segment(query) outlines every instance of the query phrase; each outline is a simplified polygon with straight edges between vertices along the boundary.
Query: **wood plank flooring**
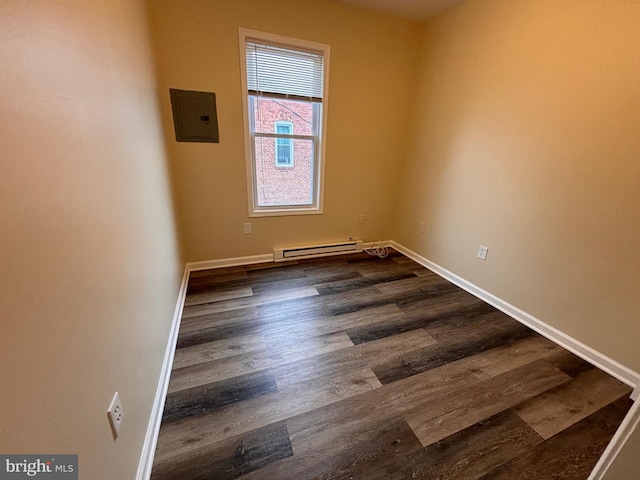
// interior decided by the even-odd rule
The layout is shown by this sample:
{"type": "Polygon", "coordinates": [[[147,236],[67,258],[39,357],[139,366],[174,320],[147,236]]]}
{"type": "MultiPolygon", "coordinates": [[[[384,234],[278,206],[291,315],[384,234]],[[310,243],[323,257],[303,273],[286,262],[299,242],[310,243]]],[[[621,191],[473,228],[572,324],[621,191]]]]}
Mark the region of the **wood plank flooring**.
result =
{"type": "Polygon", "coordinates": [[[393,250],[385,260],[361,254],[195,272],[191,274],[152,475],[152,480],[244,479],[348,479],[511,480],[586,479],[630,407],[630,388],[393,250]]]}

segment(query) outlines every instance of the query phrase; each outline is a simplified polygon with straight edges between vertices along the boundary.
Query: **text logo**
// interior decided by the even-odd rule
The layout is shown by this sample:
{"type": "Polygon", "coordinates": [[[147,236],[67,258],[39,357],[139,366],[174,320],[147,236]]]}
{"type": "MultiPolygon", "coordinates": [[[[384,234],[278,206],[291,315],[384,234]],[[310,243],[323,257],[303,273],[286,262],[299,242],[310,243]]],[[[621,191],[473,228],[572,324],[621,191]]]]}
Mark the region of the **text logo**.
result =
{"type": "Polygon", "coordinates": [[[49,480],[78,480],[78,455],[0,455],[0,480],[38,479],[49,480]]]}

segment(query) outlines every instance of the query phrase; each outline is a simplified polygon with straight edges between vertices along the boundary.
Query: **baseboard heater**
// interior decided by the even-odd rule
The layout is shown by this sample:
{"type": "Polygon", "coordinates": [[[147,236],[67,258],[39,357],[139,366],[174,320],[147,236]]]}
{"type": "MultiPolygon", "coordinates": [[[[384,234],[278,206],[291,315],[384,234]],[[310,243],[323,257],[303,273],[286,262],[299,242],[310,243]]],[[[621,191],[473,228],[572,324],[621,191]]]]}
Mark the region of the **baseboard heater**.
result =
{"type": "Polygon", "coordinates": [[[274,262],[283,261],[291,259],[319,257],[340,254],[361,252],[363,249],[363,241],[352,241],[319,245],[303,246],[284,248],[278,248],[274,249],[274,262]]]}

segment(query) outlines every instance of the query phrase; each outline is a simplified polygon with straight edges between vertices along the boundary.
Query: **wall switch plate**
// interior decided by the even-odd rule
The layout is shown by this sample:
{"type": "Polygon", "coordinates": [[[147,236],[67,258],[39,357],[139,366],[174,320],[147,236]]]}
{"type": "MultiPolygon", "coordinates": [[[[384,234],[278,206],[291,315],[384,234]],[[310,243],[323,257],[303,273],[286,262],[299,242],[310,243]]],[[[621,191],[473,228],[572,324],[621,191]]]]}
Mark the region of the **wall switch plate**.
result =
{"type": "Polygon", "coordinates": [[[365,224],[365,215],[360,215],[359,218],[359,224],[365,224]]]}
{"type": "Polygon", "coordinates": [[[250,223],[244,223],[244,234],[250,234],[252,231],[252,224],[250,223]]]}
{"type": "Polygon", "coordinates": [[[119,398],[118,392],[116,392],[114,396],[107,412],[108,417],[111,427],[114,440],[118,437],[123,417],[123,410],[121,402],[119,398]]]}
{"type": "Polygon", "coordinates": [[[477,258],[481,260],[486,261],[486,259],[488,251],[488,247],[484,246],[480,246],[478,251],[477,258]]]}
{"type": "Polygon", "coordinates": [[[426,224],[422,222],[420,223],[419,224],[419,233],[424,233],[426,228],[426,224]]]}

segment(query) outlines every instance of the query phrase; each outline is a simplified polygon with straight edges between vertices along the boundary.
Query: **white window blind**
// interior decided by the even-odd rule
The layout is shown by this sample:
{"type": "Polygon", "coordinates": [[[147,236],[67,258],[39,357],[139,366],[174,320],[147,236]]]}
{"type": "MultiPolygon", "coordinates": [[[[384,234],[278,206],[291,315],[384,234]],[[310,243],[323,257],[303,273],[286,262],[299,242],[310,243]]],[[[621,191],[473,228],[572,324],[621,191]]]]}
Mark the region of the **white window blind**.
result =
{"type": "Polygon", "coordinates": [[[261,95],[270,97],[321,102],[323,95],[324,69],[324,58],[322,52],[300,49],[295,49],[246,38],[246,70],[248,94],[253,95],[261,95]]]}

